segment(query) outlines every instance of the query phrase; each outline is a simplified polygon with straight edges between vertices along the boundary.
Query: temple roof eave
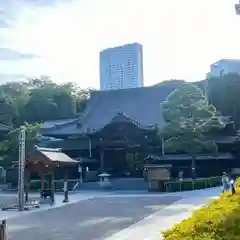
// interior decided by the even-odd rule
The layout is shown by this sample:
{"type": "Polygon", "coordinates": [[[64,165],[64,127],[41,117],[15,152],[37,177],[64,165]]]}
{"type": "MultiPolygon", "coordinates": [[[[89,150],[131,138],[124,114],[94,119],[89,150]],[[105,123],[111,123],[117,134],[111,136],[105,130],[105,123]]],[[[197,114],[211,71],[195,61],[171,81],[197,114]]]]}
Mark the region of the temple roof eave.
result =
{"type": "Polygon", "coordinates": [[[130,117],[129,117],[123,113],[119,112],[108,121],[101,125],[100,124],[98,128],[93,128],[87,127],[80,123],[75,121],[70,123],[69,123],[63,127],[59,128],[55,127],[51,129],[45,130],[47,129],[42,129],[41,132],[42,135],[50,137],[59,137],[64,138],[70,136],[82,136],[80,137],[96,135],[98,133],[99,133],[105,129],[110,125],[119,123],[124,124],[131,124],[140,130],[150,131],[151,130],[156,130],[159,126],[156,124],[148,126],[130,117]]]}

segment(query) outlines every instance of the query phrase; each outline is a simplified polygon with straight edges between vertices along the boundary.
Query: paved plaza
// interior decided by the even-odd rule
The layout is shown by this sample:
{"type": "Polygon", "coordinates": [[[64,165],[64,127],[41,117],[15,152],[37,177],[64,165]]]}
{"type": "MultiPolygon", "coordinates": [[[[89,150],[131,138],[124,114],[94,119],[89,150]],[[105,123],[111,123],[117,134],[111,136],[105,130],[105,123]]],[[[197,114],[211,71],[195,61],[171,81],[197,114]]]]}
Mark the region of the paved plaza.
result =
{"type": "MultiPolygon", "coordinates": [[[[183,193],[166,194],[164,195],[159,194],[109,193],[82,193],[70,195],[71,203],[63,205],[61,195],[56,196],[57,202],[54,207],[41,207],[41,209],[22,213],[16,212],[12,215],[7,212],[0,212],[0,219],[7,218],[8,228],[8,239],[13,240],[23,239],[26,240],[75,240],[79,239],[84,240],[128,240],[132,239],[145,240],[160,240],[160,231],[170,227],[175,223],[191,215],[192,211],[200,206],[212,197],[218,195],[219,189],[208,190],[183,193]],[[4,214],[10,214],[9,217],[4,217],[4,214]]],[[[0,194],[0,202],[6,201],[9,196],[4,197],[4,200],[0,194]]]]}
{"type": "Polygon", "coordinates": [[[7,195],[0,195],[0,210],[2,207],[6,207],[10,205],[18,203],[17,202],[17,196],[12,194],[13,195],[9,194],[7,195]]]}
{"type": "Polygon", "coordinates": [[[75,240],[79,239],[88,240],[102,240],[124,229],[168,205],[180,199],[181,198],[175,196],[171,197],[153,197],[143,196],[127,197],[129,196],[117,197],[105,196],[81,201],[77,203],[67,205],[63,207],[51,209],[51,210],[33,213],[9,219],[8,220],[9,240],[16,240],[20,239],[29,240],[43,240],[75,240]]]}

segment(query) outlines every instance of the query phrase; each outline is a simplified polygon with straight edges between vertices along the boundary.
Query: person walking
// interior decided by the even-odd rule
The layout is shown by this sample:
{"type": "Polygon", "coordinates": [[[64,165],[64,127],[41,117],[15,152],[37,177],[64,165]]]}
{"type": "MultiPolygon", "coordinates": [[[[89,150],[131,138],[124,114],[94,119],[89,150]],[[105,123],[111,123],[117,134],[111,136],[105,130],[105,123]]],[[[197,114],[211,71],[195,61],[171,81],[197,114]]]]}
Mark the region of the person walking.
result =
{"type": "Polygon", "coordinates": [[[227,191],[229,191],[230,186],[229,179],[228,175],[224,172],[222,176],[222,181],[223,189],[223,193],[227,191]]]}

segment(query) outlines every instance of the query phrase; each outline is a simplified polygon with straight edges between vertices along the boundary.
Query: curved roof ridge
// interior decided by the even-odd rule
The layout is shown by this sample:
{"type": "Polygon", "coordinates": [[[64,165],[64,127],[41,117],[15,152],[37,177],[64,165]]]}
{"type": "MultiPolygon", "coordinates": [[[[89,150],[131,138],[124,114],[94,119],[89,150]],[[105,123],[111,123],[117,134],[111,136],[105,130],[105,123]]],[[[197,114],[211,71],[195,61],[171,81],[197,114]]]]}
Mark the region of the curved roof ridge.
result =
{"type": "Polygon", "coordinates": [[[96,106],[97,103],[101,94],[98,94],[98,91],[95,91],[91,93],[90,100],[87,105],[88,105],[86,109],[84,111],[82,115],[78,118],[77,123],[80,124],[81,124],[81,122],[85,120],[85,119],[96,106]],[[93,96],[95,95],[95,97],[93,100],[93,96]],[[91,101],[91,106],[90,104],[91,101]]]}
{"type": "Polygon", "coordinates": [[[135,119],[134,118],[129,116],[123,112],[117,112],[112,118],[110,121],[110,122],[117,121],[123,121],[124,119],[131,122],[132,123],[136,125],[140,125],[140,122],[135,119]]]}
{"type": "Polygon", "coordinates": [[[146,126],[133,118],[127,115],[123,112],[117,112],[111,119],[111,120],[107,122],[108,123],[102,125],[102,126],[98,128],[100,129],[96,129],[96,131],[100,131],[104,128],[110,124],[114,123],[115,122],[121,122],[121,124],[124,120],[124,119],[133,124],[137,127],[140,128],[147,128],[152,126],[146,126]]]}

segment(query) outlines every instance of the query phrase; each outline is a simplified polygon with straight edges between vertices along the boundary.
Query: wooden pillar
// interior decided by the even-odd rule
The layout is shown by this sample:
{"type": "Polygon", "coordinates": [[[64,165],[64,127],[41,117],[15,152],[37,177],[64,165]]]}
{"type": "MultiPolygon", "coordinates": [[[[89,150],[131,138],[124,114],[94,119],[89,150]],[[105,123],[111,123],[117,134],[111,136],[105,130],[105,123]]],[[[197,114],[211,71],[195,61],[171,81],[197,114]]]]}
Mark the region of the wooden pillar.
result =
{"type": "Polygon", "coordinates": [[[28,202],[29,200],[29,193],[28,195],[29,191],[30,179],[30,171],[27,169],[25,169],[25,202],[28,202]]]}
{"type": "Polygon", "coordinates": [[[6,220],[2,220],[4,221],[1,221],[0,228],[0,240],[7,240],[7,233],[6,220]]]}
{"type": "Polygon", "coordinates": [[[50,182],[51,186],[51,196],[52,204],[56,203],[55,202],[55,187],[54,176],[54,172],[52,172],[51,175],[51,184],[50,182]]]}
{"type": "Polygon", "coordinates": [[[41,177],[41,190],[45,189],[44,188],[44,173],[42,172],[40,173],[41,177]]]}
{"type": "Polygon", "coordinates": [[[66,170],[64,177],[64,200],[63,201],[64,203],[69,202],[68,195],[68,171],[66,170]]]}
{"type": "Polygon", "coordinates": [[[40,196],[42,199],[44,196],[43,192],[44,188],[44,179],[45,181],[44,177],[44,173],[42,170],[40,173],[41,183],[40,196]]]}

